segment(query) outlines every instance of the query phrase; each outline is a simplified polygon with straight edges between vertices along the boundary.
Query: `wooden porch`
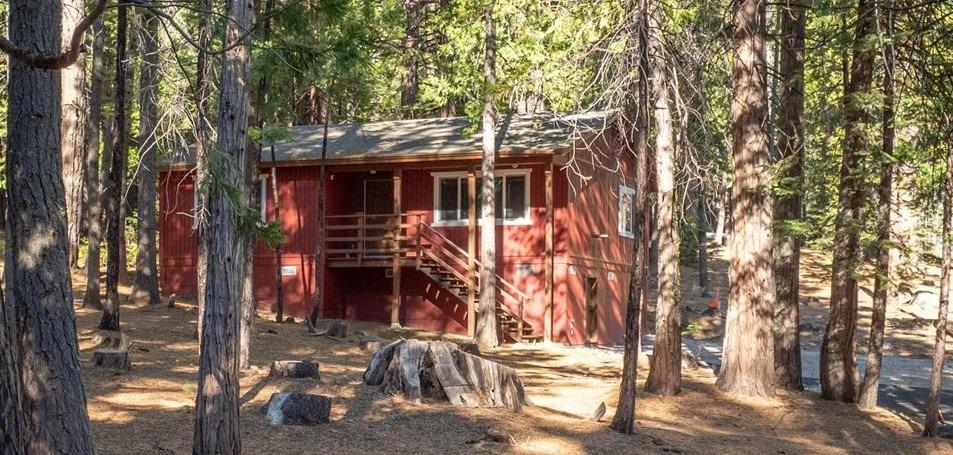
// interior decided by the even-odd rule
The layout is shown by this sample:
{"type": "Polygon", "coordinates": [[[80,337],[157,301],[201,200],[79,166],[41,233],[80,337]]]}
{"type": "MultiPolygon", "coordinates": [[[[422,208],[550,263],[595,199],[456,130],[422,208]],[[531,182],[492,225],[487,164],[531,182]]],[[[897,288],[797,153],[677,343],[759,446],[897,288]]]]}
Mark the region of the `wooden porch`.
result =
{"type": "MultiPolygon", "coordinates": [[[[474,228],[468,252],[423,220],[423,215],[395,214],[352,214],[326,216],[324,247],[325,266],[332,268],[385,268],[393,279],[391,324],[399,325],[401,269],[412,268],[422,273],[444,290],[455,296],[467,306],[467,329],[471,336],[475,331],[476,309],[480,291],[480,272],[483,264],[476,258],[474,228]]],[[[498,325],[505,338],[517,342],[541,341],[544,337],[534,333],[533,327],[524,320],[524,309],[531,298],[512,283],[497,274],[495,283],[498,325]]]]}

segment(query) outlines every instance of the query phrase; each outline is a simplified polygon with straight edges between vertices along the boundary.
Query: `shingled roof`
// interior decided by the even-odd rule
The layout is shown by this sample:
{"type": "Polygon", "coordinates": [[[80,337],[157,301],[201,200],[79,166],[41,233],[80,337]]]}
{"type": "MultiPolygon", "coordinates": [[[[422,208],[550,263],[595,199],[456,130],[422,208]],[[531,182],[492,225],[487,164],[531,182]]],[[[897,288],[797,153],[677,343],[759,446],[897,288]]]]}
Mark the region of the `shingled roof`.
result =
{"type": "MultiPolygon", "coordinates": [[[[418,158],[422,160],[454,159],[476,157],[480,155],[482,148],[482,134],[477,126],[475,134],[466,134],[472,128],[469,119],[461,117],[371,122],[359,122],[333,125],[329,126],[327,158],[329,163],[368,162],[385,162],[418,158]]],[[[568,150],[580,131],[599,129],[606,119],[605,112],[559,116],[548,114],[501,116],[498,123],[497,141],[500,155],[558,154],[568,150]]],[[[311,161],[320,160],[324,125],[291,126],[293,140],[275,146],[276,160],[280,162],[311,161]]],[[[160,157],[160,167],[174,167],[191,165],[195,161],[190,150],[160,157]]],[[[270,150],[262,150],[262,162],[271,161],[270,150]]]]}

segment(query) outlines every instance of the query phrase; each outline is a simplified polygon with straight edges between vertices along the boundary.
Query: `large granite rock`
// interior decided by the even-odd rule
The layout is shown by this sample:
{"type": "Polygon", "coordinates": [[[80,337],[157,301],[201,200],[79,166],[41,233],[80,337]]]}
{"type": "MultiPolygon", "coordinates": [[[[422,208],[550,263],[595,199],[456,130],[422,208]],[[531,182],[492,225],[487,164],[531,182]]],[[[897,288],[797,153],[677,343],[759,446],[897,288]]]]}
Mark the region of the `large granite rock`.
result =
{"type": "Polygon", "coordinates": [[[312,426],[330,422],[331,398],[323,396],[293,392],[282,392],[273,394],[266,405],[261,408],[259,412],[272,425],[295,425],[312,426]]]}

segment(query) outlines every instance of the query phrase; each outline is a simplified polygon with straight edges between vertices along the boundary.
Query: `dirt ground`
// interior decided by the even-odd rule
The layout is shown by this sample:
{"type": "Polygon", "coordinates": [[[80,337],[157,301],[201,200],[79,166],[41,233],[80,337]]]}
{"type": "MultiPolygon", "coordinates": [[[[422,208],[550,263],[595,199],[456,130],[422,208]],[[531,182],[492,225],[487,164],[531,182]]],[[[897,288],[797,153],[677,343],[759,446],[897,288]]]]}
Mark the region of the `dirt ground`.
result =
{"type": "MultiPolygon", "coordinates": [[[[489,355],[519,370],[533,405],[520,415],[501,410],[457,409],[446,403],[428,402],[417,405],[382,395],[375,387],[362,386],[361,375],[370,356],[358,347],[364,334],[386,338],[409,337],[433,338],[439,334],[412,330],[396,331],[372,323],[353,323],[349,340],[309,336],[302,324],[280,324],[258,319],[252,347],[253,370],[241,378],[243,450],[247,454],[458,453],[536,453],[583,454],[636,453],[953,453],[950,440],[927,440],[915,435],[920,424],[885,411],[861,412],[853,406],[821,401],[809,393],[755,401],[738,400],[715,392],[713,375],[707,370],[686,370],[683,394],[676,397],[638,396],[638,436],[622,436],[608,429],[617,392],[622,354],[614,350],[552,345],[508,345],[489,355]],[[332,423],[316,427],[271,427],[256,412],[277,391],[302,391],[326,395],[333,398],[332,423]],[[268,365],[275,359],[312,359],[320,363],[321,380],[274,380],[267,378],[268,365]],[[480,441],[490,428],[512,436],[510,445],[480,441]],[[603,401],[610,407],[602,423],[579,418],[590,414],[603,401]]],[[[196,390],[198,346],[194,338],[196,307],[181,303],[174,309],[128,302],[122,306],[122,328],[132,340],[133,370],[122,374],[93,368],[91,358],[99,312],[77,308],[82,363],[92,427],[99,454],[187,454],[191,452],[192,416],[196,390]]],[[[76,295],[82,296],[81,277],[75,277],[76,295]]]]}
{"type": "MultiPolygon", "coordinates": [[[[939,290],[940,272],[938,267],[920,261],[915,270],[907,270],[898,284],[899,289],[894,302],[888,305],[884,354],[890,356],[927,357],[933,354],[939,290]]],[[[803,350],[819,350],[829,314],[831,255],[804,248],[802,252],[800,280],[800,296],[801,344],[803,350]]],[[[711,256],[709,273],[711,297],[699,296],[697,267],[682,267],[683,324],[686,335],[698,339],[716,338],[723,335],[723,320],[705,316],[701,314],[709,305],[712,297],[717,297],[724,305],[728,291],[727,260],[721,247],[710,248],[711,256]]],[[[866,354],[871,315],[874,271],[869,265],[863,269],[858,300],[859,312],[857,350],[859,354],[866,354]]],[[[953,337],[948,337],[947,351],[953,355],[953,337]]],[[[650,331],[655,314],[650,312],[647,321],[650,331]]],[[[650,305],[654,305],[654,295],[650,295],[650,305]]],[[[953,334],[953,320],[948,329],[953,334]]]]}

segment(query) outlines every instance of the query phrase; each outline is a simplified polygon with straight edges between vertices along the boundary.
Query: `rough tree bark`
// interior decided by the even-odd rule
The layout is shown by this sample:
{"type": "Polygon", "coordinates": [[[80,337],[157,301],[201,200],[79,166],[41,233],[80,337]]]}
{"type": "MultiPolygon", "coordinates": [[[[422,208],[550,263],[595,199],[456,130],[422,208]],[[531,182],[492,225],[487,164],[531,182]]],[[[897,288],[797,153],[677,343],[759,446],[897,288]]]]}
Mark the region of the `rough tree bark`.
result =
{"type": "MultiPolygon", "coordinates": [[[[879,161],[881,175],[878,187],[877,258],[870,332],[868,339],[867,361],[858,399],[858,407],[870,409],[877,406],[885,330],[886,310],[892,294],[891,274],[892,234],[893,187],[895,130],[894,126],[895,110],[895,95],[894,90],[895,60],[894,47],[889,43],[884,50],[884,65],[882,131],[882,153],[879,161]]],[[[886,10],[886,31],[888,36],[892,36],[894,11],[886,10]]]]}
{"type": "MultiPolygon", "coordinates": [[[[254,265],[256,236],[251,236],[245,240],[245,253],[243,267],[242,297],[240,310],[239,347],[239,369],[244,371],[251,366],[251,356],[250,347],[255,317],[256,303],[254,293],[254,265]]],[[[263,202],[259,196],[261,191],[260,166],[261,142],[249,139],[245,159],[245,181],[248,206],[255,213],[261,213],[263,202]]],[[[268,85],[267,72],[262,72],[250,95],[249,116],[249,124],[261,130],[264,125],[262,109],[265,105],[268,85]]],[[[261,40],[266,43],[270,40],[271,22],[271,14],[274,8],[274,0],[268,0],[265,5],[264,18],[261,24],[261,40]]]]}
{"type": "Polygon", "coordinates": [[[637,95],[637,99],[631,100],[619,125],[619,130],[628,148],[624,153],[635,155],[634,174],[631,178],[635,185],[632,210],[634,228],[632,265],[626,310],[623,368],[617,409],[609,428],[624,434],[634,434],[635,430],[636,381],[640,346],[641,313],[643,290],[647,285],[648,246],[646,240],[647,213],[646,208],[650,154],[648,148],[649,111],[648,8],[648,0],[639,0],[637,10],[629,11],[630,40],[636,41],[630,60],[633,70],[637,65],[639,77],[632,91],[637,95]]]}
{"type": "MultiPolygon", "coordinates": [[[[3,329],[0,338],[0,376],[5,384],[0,387],[0,438],[16,444],[3,452],[93,454],[85,395],[80,371],[67,250],[65,194],[62,178],[60,72],[35,69],[17,59],[9,59],[7,128],[9,147],[6,160],[7,204],[3,305],[3,329]],[[20,415],[12,418],[7,414],[12,410],[20,415]]],[[[9,41],[15,46],[45,55],[60,54],[62,0],[11,0],[8,4],[9,41]]]]}
{"type": "Polygon", "coordinates": [[[140,94],[139,161],[137,247],[135,285],[135,298],[146,298],[149,304],[160,304],[158,277],[156,233],[157,225],[157,211],[156,207],[157,193],[156,157],[159,152],[157,141],[158,114],[157,95],[159,80],[159,57],[158,28],[159,18],[149,8],[142,8],[141,45],[140,94]]]}
{"type": "Polygon", "coordinates": [[[239,378],[238,374],[239,306],[242,297],[245,242],[239,229],[241,215],[234,210],[238,201],[229,200],[229,194],[244,195],[248,118],[250,107],[249,85],[251,64],[250,37],[244,32],[252,27],[254,11],[252,2],[229,0],[227,4],[227,23],[222,41],[225,51],[222,55],[221,80],[219,91],[218,138],[215,158],[208,157],[204,160],[209,172],[215,175],[214,183],[208,186],[209,231],[216,234],[205,236],[207,275],[204,288],[205,302],[200,349],[198,390],[196,400],[193,454],[238,455],[241,451],[239,420],[239,378]]]}
{"type": "Polygon", "coordinates": [[[199,15],[199,21],[196,80],[194,87],[194,99],[196,106],[196,116],[194,125],[196,165],[193,190],[197,193],[196,201],[198,205],[193,209],[196,220],[198,242],[197,275],[197,298],[198,314],[196,328],[196,338],[201,341],[205,307],[205,284],[207,280],[207,261],[206,242],[207,226],[206,219],[207,195],[203,189],[206,178],[206,159],[209,133],[208,124],[209,75],[210,71],[207,51],[211,42],[212,24],[210,17],[212,7],[211,0],[202,0],[199,15]]]}
{"type": "Polygon", "coordinates": [[[485,16],[486,25],[485,34],[486,51],[484,65],[484,102],[482,124],[482,136],[483,151],[481,193],[482,203],[481,253],[480,290],[475,338],[482,349],[492,349],[499,345],[496,314],[496,224],[495,179],[496,144],[495,135],[496,124],[494,103],[496,51],[495,25],[493,18],[493,2],[486,7],[485,16]]]}
{"type": "Polygon", "coordinates": [[[933,437],[937,436],[937,426],[941,417],[939,409],[940,395],[942,390],[943,368],[946,357],[946,339],[950,290],[951,271],[953,271],[953,242],[951,238],[953,234],[953,125],[948,125],[949,130],[946,170],[943,199],[942,258],[938,316],[936,324],[936,334],[931,373],[929,394],[926,404],[926,418],[923,432],[924,436],[933,437]]]}
{"type": "MultiPolygon", "coordinates": [[[[276,297],[276,322],[280,323],[284,323],[284,298],[282,274],[281,272],[283,247],[280,241],[275,246],[276,264],[275,275],[276,297]]],[[[281,220],[281,216],[279,198],[277,164],[276,156],[273,144],[270,148],[271,156],[271,168],[272,198],[274,202],[275,220],[280,226],[281,220]]]]}
{"type": "Polygon", "coordinates": [[[106,299],[99,328],[103,330],[120,331],[120,297],[118,288],[120,279],[120,268],[124,266],[120,252],[121,237],[124,231],[124,223],[122,219],[120,207],[123,183],[126,128],[127,89],[126,64],[128,20],[128,5],[122,4],[118,7],[117,15],[115,94],[113,129],[108,178],[105,183],[104,200],[105,204],[107,264],[106,269],[106,299]]]}
{"type": "Polygon", "coordinates": [[[326,194],[327,182],[326,161],[329,121],[331,109],[331,92],[329,88],[325,93],[325,109],[323,115],[324,124],[323,128],[317,202],[317,233],[315,245],[316,286],[311,309],[308,319],[308,329],[310,333],[315,333],[315,326],[321,310],[324,288],[325,254],[322,241],[325,237],[326,209],[326,194]]]}
{"type": "Polygon", "coordinates": [[[423,0],[403,0],[405,16],[405,34],[403,42],[404,62],[404,73],[401,80],[400,93],[402,116],[406,118],[413,117],[413,107],[417,100],[417,94],[419,82],[420,51],[419,46],[420,37],[419,35],[422,16],[423,0]]]}
{"type": "MultiPolygon", "coordinates": [[[[84,185],[87,170],[85,140],[87,115],[85,90],[86,74],[85,58],[81,55],[74,64],[62,69],[62,126],[62,168],[66,200],[68,257],[70,269],[78,267],[78,254],[84,217],[84,185]]],[[[64,0],[62,12],[62,35],[61,44],[63,48],[68,47],[74,30],[84,16],[84,0],[64,0]]]]}
{"type": "Polygon", "coordinates": [[[662,22],[660,6],[652,1],[649,38],[650,53],[652,57],[652,90],[655,104],[654,113],[656,128],[657,215],[658,243],[658,294],[656,308],[655,343],[645,387],[647,392],[668,396],[678,394],[681,386],[681,327],[679,253],[679,218],[676,210],[675,171],[675,146],[669,94],[667,69],[664,63],[661,30],[662,22]]]}
{"type": "Polygon", "coordinates": [[[802,201],[804,149],[804,129],[802,123],[804,104],[804,80],[805,34],[807,18],[805,7],[796,0],[788,0],[780,6],[781,23],[779,60],[780,70],[780,84],[777,120],[777,145],[781,188],[774,201],[775,224],[773,252],[773,264],[776,283],[776,305],[774,313],[774,359],[776,386],[789,390],[803,390],[799,333],[799,269],[801,239],[793,230],[791,224],[800,220],[802,215],[802,201]]]}
{"type": "Polygon", "coordinates": [[[732,394],[747,396],[771,396],[774,392],[774,373],[772,316],[774,311],[774,278],[771,265],[771,245],[772,213],[769,195],[766,190],[769,184],[769,148],[767,131],[768,107],[765,36],[766,32],[766,0],[744,0],[739,2],[735,13],[733,38],[735,49],[732,79],[733,100],[731,105],[734,178],[732,204],[733,222],[729,245],[729,291],[722,364],[716,385],[719,389],[732,394]]]}
{"type": "Polygon", "coordinates": [[[102,306],[100,296],[100,272],[102,229],[102,193],[99,162],[101,141],[103,104],[106,98],[104,94],[104,84],[106,77],[107,58],[105,52],[105,31],[103,18],[99,17],[91,28],[92,40],[92,65],[89,100],[89,115],[87,123],[86,144],[87,171],[86,176],[87,209],[86,214],[88,245],[86,268],[87,285],[82,306],[101,310],[102,306]]]}
{"type": "Polygon", "coordinates": [[[856,349],[857,297],[858,285],[854,275],[860,260],[860,232],[862,228],[862,209],[864,204],[865,156],[869,140],[867,131],[870,114],[865,96],[871,89],[874,60],[877,50],[867,42],[875,31],[875,2],[871,0],[859,0],[850,71],[850,78],[844,99],[845,140],[840,173],[839,196],[835,226],[831,291],[830,317],[822,340],[820,367],[821,397],[826,399],[852,403],[857,399],[858,381],[855,353],[856,349]]]}

